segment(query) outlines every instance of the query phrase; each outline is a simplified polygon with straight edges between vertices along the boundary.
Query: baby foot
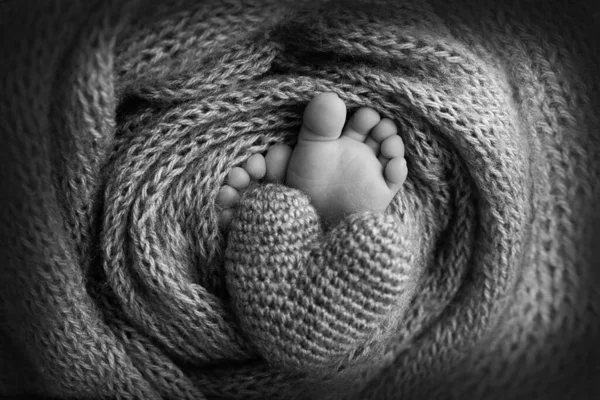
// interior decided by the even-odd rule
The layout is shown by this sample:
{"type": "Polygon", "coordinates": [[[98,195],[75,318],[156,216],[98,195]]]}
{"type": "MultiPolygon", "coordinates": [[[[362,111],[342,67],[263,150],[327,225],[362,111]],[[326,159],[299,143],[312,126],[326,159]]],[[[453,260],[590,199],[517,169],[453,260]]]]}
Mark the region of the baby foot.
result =
{"type": "Polygon", "coordinates": [[[326,222],[332,222],[344,215],[364,211],[385,211],[407,177],[407,166],[404,157],[404,145],[395,125],[390,119],[382,119],[374,109],[363,107],[353,115],[345,126],[346,108],[342,100],[334,93],[324,93],[317,96],[310,102],[305,110],[303,124],[297,142],[287,166],[285,181],[287,185],[301,190],[307,193],[318,212],[326,222]]]}
{"type": "Polygon", "coordinates": [[[217,204],[222,210],[218,221],[222,229],[227,229],[233,216],[233,211],[239,200],[239,191],[247,187],[252,179],[257,180],[264,178],[270,182],[282,182],[307,193],[317,211],[326,222],[332,222],[344,215],[364,211],[384,211],[403,184],[407,175],[403,141],[397,134],[397,128],[391,120],[381,118],[375,110],[364,107],[358,110],[344,127],[346,108],[342,100],[333,93],[324,93],[315,97],[306,108],[302,127],[295,148],[284,145],[273,145],[264,157],[260,154],[254,154],[243,167],[235,167],[229,173],[226,184],[221,189],[217,198],[217,204]]]}
{"type": "Polygon", "coordinates": [[[221,229],[226,230],[229,226],[233,217],[234,209],[238,202],[240,196],[238,192],[243,189],[249,186],[251,180],[257,180],[261,179],[265,176],[266,168],[265,160],[262,155],[257,153],[250,157],[242,167],[234,167],[229,173],[227,177],[226,184],[222,186],[217,196],[216,203],[220,209],[219,220],[219,225],[221,229]]]}
{"type": "Polygon", "coordinates": [[[219,225],[222,230],[227,230],[230,224],[234,214],[234,210],[239,201],[240,196],[239,191],[247,188],[252,180],[260,180],[264,178],[266,181],[273,182],[283,181],[291,154],[291,147],[282,145],[276,145],[271,147],[265,158],[262,154],[257,153],[251,156],[242,167],[234,167],[229,173],[227,177],[226,184],[222,186],[217,196],[216,203],[220,209],[219,220],[219,225]]]}

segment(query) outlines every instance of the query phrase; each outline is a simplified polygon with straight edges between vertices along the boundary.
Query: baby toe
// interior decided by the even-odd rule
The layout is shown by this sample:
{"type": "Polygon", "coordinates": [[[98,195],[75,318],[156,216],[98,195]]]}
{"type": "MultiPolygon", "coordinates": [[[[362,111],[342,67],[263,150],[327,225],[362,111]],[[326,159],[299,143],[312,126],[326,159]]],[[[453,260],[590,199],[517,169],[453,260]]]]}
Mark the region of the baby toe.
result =
{"type": "Polygon", "coordinates": [[[381,155],[389,159],[397,157],[404,157],[404,145],[401,137],[397,135],[393,135],[386,138],[381,144],[380,151],[381,155]]]}
{"type": "Polygon", "coordinates": [[[244,168],[239,167],[235,167],[229,172],[226,183],[230,186],[238,190],[244,189],[249,185],[250,181],[250,176],[244,168]]]}
{"type": "Polygon", "coordinates": [[[383,118],[371,131],[365,143],[370,147],[377,153],[380,151],[380,147],[383,142],[388,138],[394,136],[397,132],[397,128],[393,121],[387,118],[383,118]]]}
{"type": "Polygon", "coordinates": [[[239,200],[239,194],[237,190],[233,187],[228,185],[224,185],[220,190],[217,196],[216,203],[219,207],[223,209],[230,208],[235,206],[239,200]]]}
{"type": "Polygon", "coordinates": [[[362,107],[355,112],[350,118],[343,131],[343,135],[361,142],[365,142],[369,133],[381,120],[380,116],[374,109],[367,107],[362,107]]]}
{"type": "Polygon", "coordinates": [[[399,190],[402,185],[405,181],[407,176],[407,166],[406,161],[404,157],[395,157],[390,160],[385,167],[385,177],[389,188],[396,191],[399,190]]]}
{"type": "Polygon", "coordinates": [[[334,93],[328,92],[318,95],[310,101],[305,110],[303,117],[303,123],[298,138],[298,142],[307,141],[322,141],[335,140],[340,136],[346,117],[346,107],[343,101],[334,93]]]}
{"type": "Polygon", "coordinates": [[[233,217],[234,210],[230,208],[224,210],[220,213],[218,222],[219,226],[222,230],[226,230],[231,224],[233,217]]]}
{"type": "Polygon", "coordinates": [[[265,175],[266,171],[266,165],[264,156],[258,153],[251,156],[245,163],[244,168],[248,174],[251,179],[256,180],[262,179],[265,175]]]}

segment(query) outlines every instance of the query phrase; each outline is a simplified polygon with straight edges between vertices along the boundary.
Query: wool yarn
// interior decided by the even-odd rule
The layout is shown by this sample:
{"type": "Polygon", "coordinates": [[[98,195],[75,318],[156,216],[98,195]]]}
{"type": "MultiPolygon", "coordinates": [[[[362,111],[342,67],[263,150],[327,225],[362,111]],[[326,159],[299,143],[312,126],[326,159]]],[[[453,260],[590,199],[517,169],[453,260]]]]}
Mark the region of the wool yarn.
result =
{"type": "Polygon", "coordinates": [[[311,374],[315,371],[322,375],[358,364],[365,367],[367,356],[385,351],[381,344],[386,343],[383,327],[400,317],[405,310],[415,285],[415,258],[410,256],[418,241],[402,234],[393,216],[369,212],[351,215],[328,231],[326,235],[321,234],[319,218],[309,200],[302,192],[279,185],[267,184],[247,190],[242,196],[229,237],[225,260],[226,281],[240,324],[248,334],[262,356],[270,365],[311,374]]]}
{"type": "Polygon", "coordinates": [[[591,345],[600,334],[600,282],[594,244],[600,232],[599,186],[599,56],[592,8],[568,1],[321,1],[236,0],[100,1],[0,1],[2,60],[0,64],[1,199],[0,216],[0,395],[30,398],[212,399],[589,398],[598,395],[599,350],[591,345]],[[351,110],[367,105],[395,122],[405,143],[409,177],[385,213],[351,214],[330,229],[323,229],[307,195],[283,185],[256,183],[243,192],[229,233],[219,232],[215,198],[230,169],[275,144],[295,144],[304,107],[318,92],[335,92],[351,110]]]}

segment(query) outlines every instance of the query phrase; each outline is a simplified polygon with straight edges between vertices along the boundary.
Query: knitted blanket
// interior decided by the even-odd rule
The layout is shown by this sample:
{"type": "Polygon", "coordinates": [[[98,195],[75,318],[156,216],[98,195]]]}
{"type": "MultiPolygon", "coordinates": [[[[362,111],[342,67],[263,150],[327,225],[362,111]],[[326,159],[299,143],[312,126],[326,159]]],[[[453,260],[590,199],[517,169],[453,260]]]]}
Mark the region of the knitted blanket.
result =
{"type": "Polygon", "coordinates": [[[599,56],[592,10],[564,1],[368,1],[242,0],[94,1],[1,1],[0,130],[2,136],[0,176],[0,396],[59,398],[184,399],[380,399],[471,398],[504,399],[590,398],[600,393],[594,379],[599,373],[600,295],[594,241],[599,235],[599,56]],[[215,198],[230,169],[276,144],[294,145],[305,106],[317,93],[334,91],[352,111],[366,105],[394,121],[404,142],[409,174],[406,182],[385,213],[356,213],[325,230],[306,194],[281,184],[254,183],[243,193],[229,232],[219,231],[215,198]]]}

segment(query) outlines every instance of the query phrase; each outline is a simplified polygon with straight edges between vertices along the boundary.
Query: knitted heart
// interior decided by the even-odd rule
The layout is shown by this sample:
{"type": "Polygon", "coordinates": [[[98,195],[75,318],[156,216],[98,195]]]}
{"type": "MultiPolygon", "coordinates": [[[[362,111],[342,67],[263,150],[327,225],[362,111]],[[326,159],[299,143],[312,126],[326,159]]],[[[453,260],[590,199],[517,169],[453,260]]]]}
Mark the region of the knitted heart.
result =
{"type": "Polygon", "coordinates": [[[401,318],[413,291],[416,274],[412,253],[414,244],[407,235],[402,235],[395,219],[379,213],[365,213],[353,215],[335,226],[324,235],[320,231],[319,218],[309,200],[302,192],[277,185],[268,184],[250,189],[242,196],[228,240],[226,259],[227,283],[240,323],[264,358],[272,365],[312,373],[325,374],[330,367],[340,368],[349,362],[362,362],[383,341],[390,338],[376,337],[376,332],[390,320],[401,318]],[[362,355],[356,354],[360,347],[362,355]]]}

